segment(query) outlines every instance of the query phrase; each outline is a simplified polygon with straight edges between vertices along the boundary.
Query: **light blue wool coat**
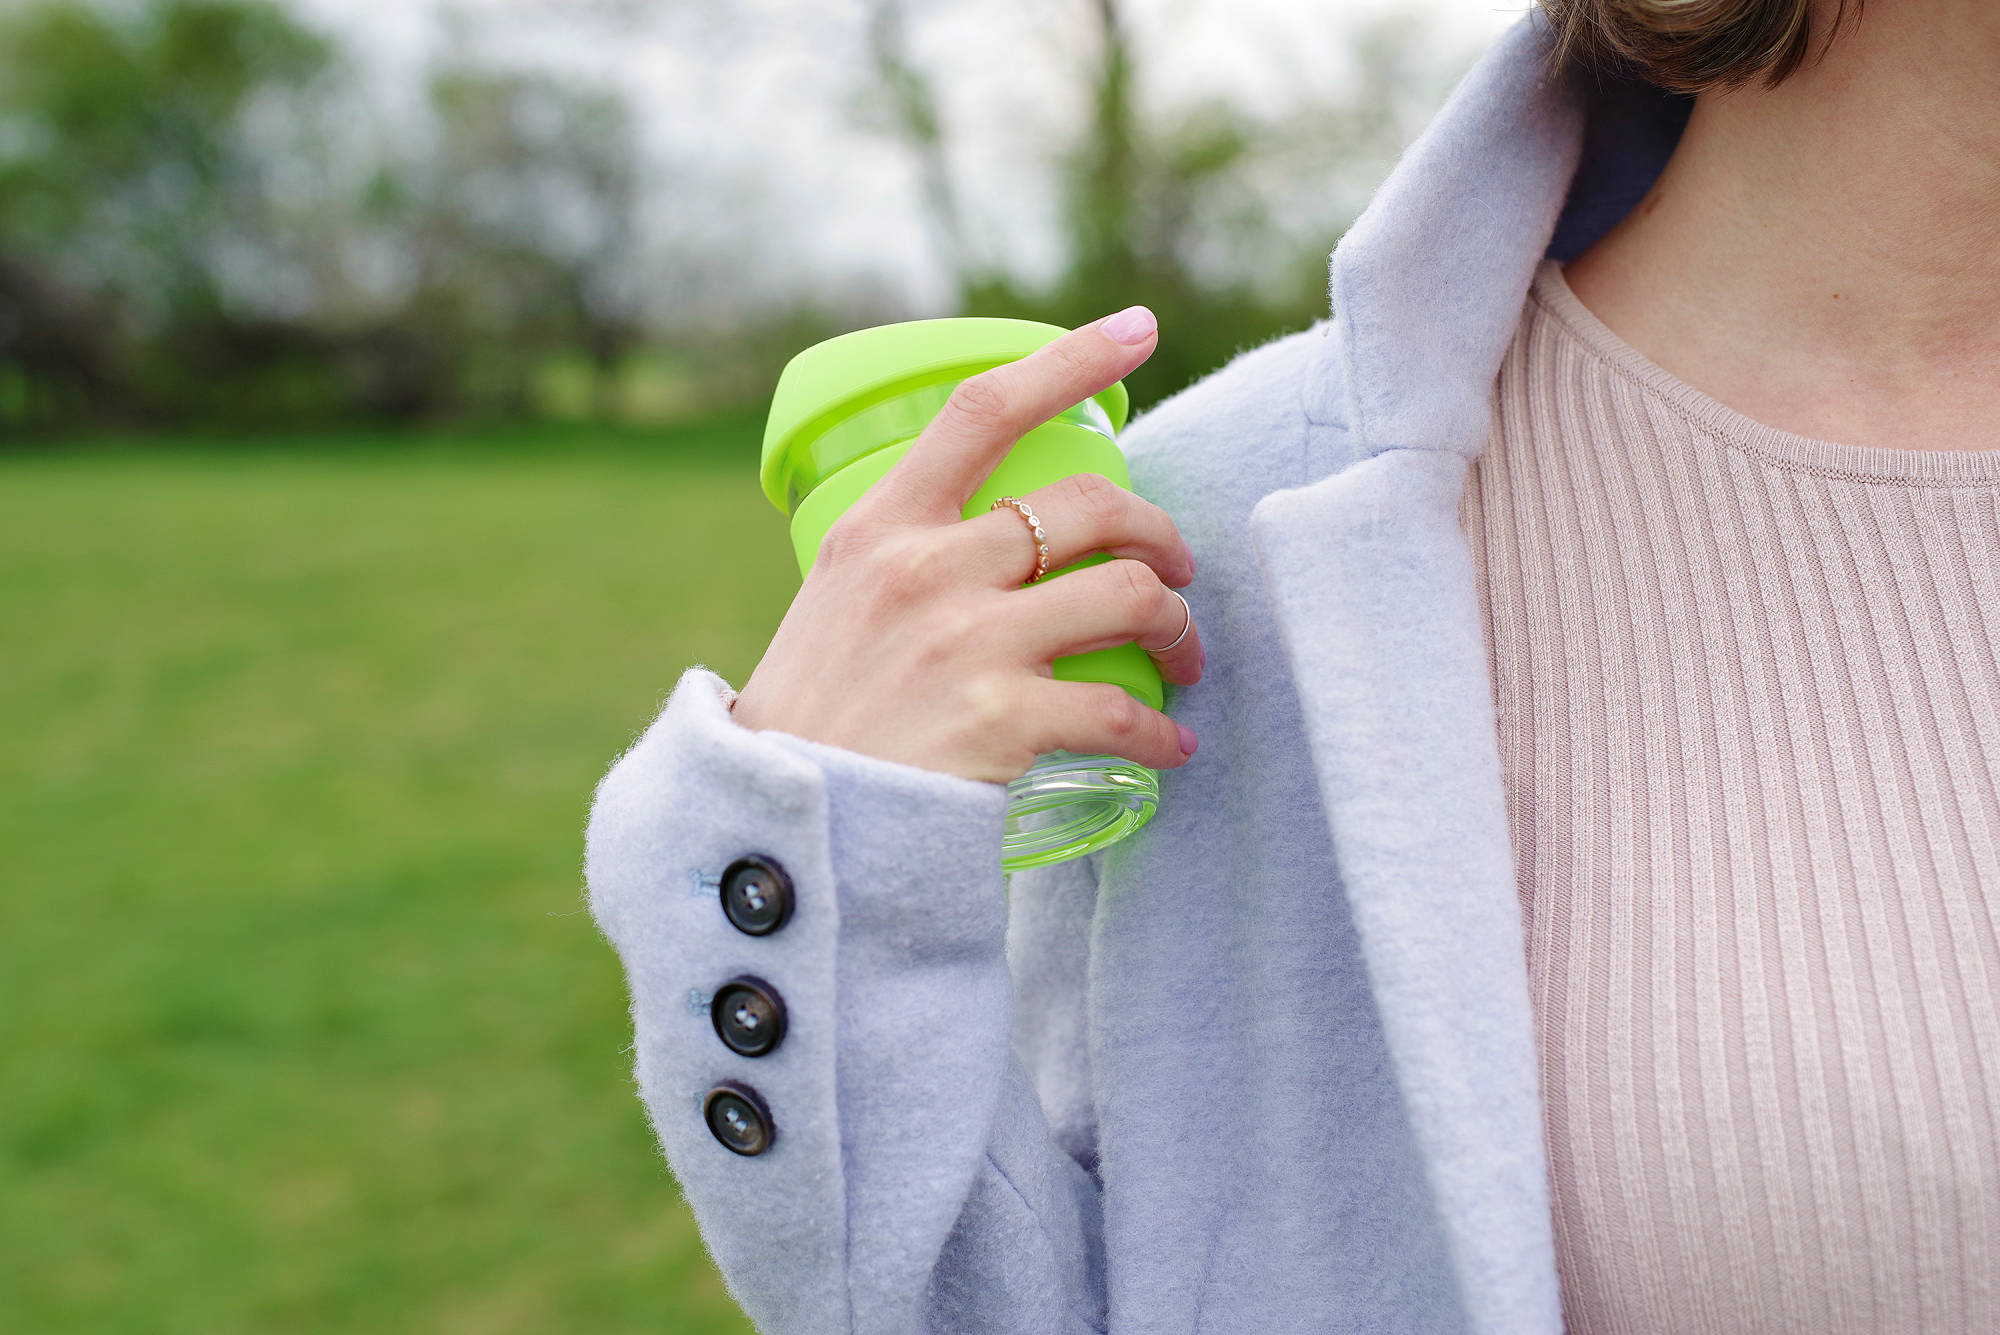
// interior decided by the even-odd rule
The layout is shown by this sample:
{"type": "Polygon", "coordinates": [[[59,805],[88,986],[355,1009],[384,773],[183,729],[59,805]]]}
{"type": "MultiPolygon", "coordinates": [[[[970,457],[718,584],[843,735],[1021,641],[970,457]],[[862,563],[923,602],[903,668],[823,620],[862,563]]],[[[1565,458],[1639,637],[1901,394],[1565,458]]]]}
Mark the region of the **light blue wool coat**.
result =
{"type": "Polygon", "coordinates": [[[1523,944],[1471,558],[1456,516],[1469,462],[1486,441],[1490,393],[1538,260],[1577,254],[1636,203],[1672,151],[1690,104],[1641,82],[1546,77],[1547,21],[1530,14],[1495,43],[1390,176],[1331,257],[1331,317],[1252,351],[1138,419],[1122,437],[1136,487],[1175,516],[1199,557],[1191,600],[1209,653],[1205,679],[1169,701],[1203,742],[1191,763],[1164,775],[1160,813],[1140,834],[1082,861],[1001,877],[1004,789],[733,723],[717,675],[696,665],[598,789],[586,839],[589,902],[629,976],[639,1093],[729,1288],[764,1332],[1140,1333],[1557,1332],[1561,1325],[1523,944]],[[713,989],[740,972],[767,979],[787,1000],[791,1027],[778,1051],[750,1060],[720,1045],[706,1013],[713,989]],[[799,901],[790,925],[766,938],[737,933],[719,910],[715,879],[745,853],[774,856],[793,876],[799,901]],[[734,1156],[703,1125],[700,1097],[722,1078],[754,1085],[778,1128],[769,1153],[734,1156]]]}

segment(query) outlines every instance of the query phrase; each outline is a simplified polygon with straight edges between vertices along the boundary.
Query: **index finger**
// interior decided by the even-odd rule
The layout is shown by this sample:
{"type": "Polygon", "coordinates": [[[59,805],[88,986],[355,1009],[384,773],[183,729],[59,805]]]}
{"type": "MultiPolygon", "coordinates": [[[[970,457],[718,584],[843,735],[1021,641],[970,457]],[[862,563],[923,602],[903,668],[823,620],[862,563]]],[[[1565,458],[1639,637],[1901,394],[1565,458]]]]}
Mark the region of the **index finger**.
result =
{"type": "Polygon", "coordinates": [[[1150,356],[1157,342],[1157,321],[1148,307],[1135,306],[1067,332],[1020,360],[984,371],[961,382],[928,427],[875,485],[874,491],[902,507],[956,521],[967,501],[1022,435],[1122,379],[1150,356]]]}

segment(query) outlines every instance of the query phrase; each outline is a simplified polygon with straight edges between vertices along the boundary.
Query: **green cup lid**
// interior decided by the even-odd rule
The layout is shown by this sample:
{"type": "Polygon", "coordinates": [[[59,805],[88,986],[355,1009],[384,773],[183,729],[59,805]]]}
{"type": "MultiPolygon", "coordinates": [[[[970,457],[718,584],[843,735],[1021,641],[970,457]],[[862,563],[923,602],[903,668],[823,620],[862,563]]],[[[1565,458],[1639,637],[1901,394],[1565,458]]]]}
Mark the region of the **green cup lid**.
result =
{"type": "MultiPolygon", "coordinates": [[[[994,317],[955,317],[895,323],[855,331],[808,347],[787,364],[775,389],[762,446],[760,477],[765,494],[781,512],[789,513],[795,500],[794,476],[803,466],[814,482],[841,466],[891,441],[854,438],[840,443],[836,458],[812,447],[834,427],[858,413],[929,387],[953,383],[982,371],[1023,358],[1067,331],[1058,325],[994,317]]],[[[1092,396],[1117,431],[1125,424],[1128,396],[1121,381],[1092,396]]]]}

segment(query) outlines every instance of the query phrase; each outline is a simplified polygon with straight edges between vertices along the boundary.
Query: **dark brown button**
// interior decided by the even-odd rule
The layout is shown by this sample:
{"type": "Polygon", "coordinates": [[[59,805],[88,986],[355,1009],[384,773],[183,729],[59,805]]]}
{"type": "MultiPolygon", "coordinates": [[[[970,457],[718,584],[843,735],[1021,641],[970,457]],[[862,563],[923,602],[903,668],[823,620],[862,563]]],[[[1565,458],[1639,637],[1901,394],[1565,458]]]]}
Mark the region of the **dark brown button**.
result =
{"type": "Polygon", "coordinates": [[[782,928],[792,912],[793,892],[791,880],[777,862],[765,856],[753,854],[731,863],[722,876],[720,891],[723,910],[730,921],[739,931],[755,936],[768,935],[782,928]]]}
{"type": "Polygon", "coordinates": [[[770,1147],[775,1135],[773,1122],[761,1096],[753,1088],[733,1081],[724,1081],[715,1086],[705,1097],[703,1107],[705,1120],[714,1137],[732,1152],[748,1157],[760,1155],[770,1147]]]}
{"type": "Polygon", "coordinates": [[[724,1044],[737,1053],[747,1057],[759,1057],[775,1049],[783,1039],[786,1019],[785,1007],[780,994],[760,979],[744,976],[733,979],[716,993],[711,1006],[712,1021],[717,1034],[724,1044]]]}

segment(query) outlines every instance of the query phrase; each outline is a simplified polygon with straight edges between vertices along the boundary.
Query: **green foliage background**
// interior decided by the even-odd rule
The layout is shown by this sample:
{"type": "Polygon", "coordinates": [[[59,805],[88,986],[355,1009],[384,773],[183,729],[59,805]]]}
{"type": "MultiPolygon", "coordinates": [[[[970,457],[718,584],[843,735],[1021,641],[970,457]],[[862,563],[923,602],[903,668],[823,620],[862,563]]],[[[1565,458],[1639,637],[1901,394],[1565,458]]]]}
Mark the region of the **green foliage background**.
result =
{"type": "MultiPolygon", "coordinates": [[[[857,327],[928,315],[1002,315],[1073,327],[1137,302],[1153,306],[1168,337],[1128,384],[1137,408],[1160,400],[1251,346],[1325,314],[1325,257],[1348,220],[1333,199],[1284,202],[1299,186],[1400,145],[1415,105],[1439,96],[1452,61],[1416,32],[1385,25],[1362,34],[1357,86],[1312,94],[1275,120],[1217,97],[1142,117],[1143,60],[1130,0],[1067,0],[1082,23],[1067,80],[1080,95],[1080,111],[1020,172],[1052,188],[1059,262],[1053,276],[1029,281],[980,241],[951,163],[965,133],[943,115],[939,73],[915,54],[916,0],[864,0],[844,22],[865,28],[865,55],[847,54],[856,131],[884,139],[916,169],[918,190],[897,203],[928,226],[950,294],[923,312],[855,277],[840,289],[755,293],[756,258],[809,224],[780,204],[706,199],[703,176],[644,150],[643,113],[620,88],[550,69],[502,65],[471,42],[446,43],[395,120],[365,94],[359,57],[276,0],[0,0],[0,440],[120,427],[275,430],[310,423],[397,423],[563,417],[664,422],[763,401],[784,362],[807,344],[857,327]],[[660,201],[691,217],[725,211],[735,249],[705,250],[661,223],[660,201]]],[[[756,47],[754,22],[715,12],[704,55],[725,63],[756,47]]],[[[571,7],[574,31],[614,43],[617,27],[586,28],[594,7],[571,7]]],[[[717,126],[743,156],[756,160],[753,126],[717,126]]]]}
{"type": "Polygon", "coordinates": [[[692,661],[743,681],[796,586],[781,521],[753,484],[751,426],[739,419],[633,450],[541,432],[395,446],[359,437],[311,451],[120,444],[0,460],[0,845],[7,852],[0,971],[0,1328],[12,1332],[658,1332],[715,1335],[746,1329],[709,1265],[655,1147],[630,1079],[623,979],[581,903],[581,832],[592,785],[692,661]]]}

